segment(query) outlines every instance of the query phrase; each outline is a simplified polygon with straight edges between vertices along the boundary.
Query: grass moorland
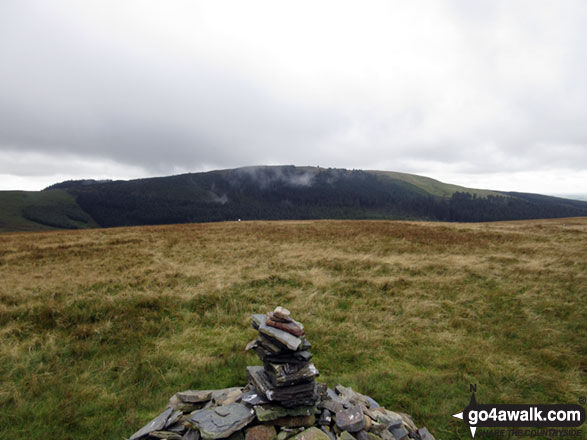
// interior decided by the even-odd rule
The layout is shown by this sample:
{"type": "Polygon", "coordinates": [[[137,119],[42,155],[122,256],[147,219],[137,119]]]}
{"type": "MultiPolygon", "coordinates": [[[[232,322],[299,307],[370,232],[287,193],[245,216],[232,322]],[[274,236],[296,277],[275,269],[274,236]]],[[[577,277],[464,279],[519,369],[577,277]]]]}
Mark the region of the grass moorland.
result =
{"type": "Polygon", "coordinates": [[[371,221],[246,222],[31,233],[0,234],[0,439],[123,439],[160,412],[172,394],[180,390],[217,388],[246,384],[245,365],[260,364],[255,355],[244,352],[244,346],[254,335],[248,316],[283,304],[306,326],[322,381],[344,384],[369,395],[390,409],[407,412],[440,439],[470,438],[464,423],[449,416],[469,403],[468,383],[477,383],[479,403],[574,403],[587,393],[586,295],[587,283],[587,218],[482,224],[461,224],[371,221]]]}

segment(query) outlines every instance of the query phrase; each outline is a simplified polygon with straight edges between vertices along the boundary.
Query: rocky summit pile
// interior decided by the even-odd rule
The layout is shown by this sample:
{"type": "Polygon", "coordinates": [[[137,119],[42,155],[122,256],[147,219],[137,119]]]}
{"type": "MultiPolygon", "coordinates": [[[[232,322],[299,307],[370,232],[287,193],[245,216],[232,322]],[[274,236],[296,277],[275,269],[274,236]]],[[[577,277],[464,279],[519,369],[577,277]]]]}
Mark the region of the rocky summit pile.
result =
{"type": "Polygon", "coordinates": [[[382,407],[373,399],[341,385],[331,389],[325,384],[316,382],[318,371],[312,362],[311,345],[306,338],[303,325],[292,319],[289,310],[278,307],[266,315],[258,314],[252,315],[253,328],[258,331],[257,337],[247,345],[247,349],[254,349],[263,363],[263,367],[246,367],[249,382],[246,386],[217,390],[190,390],[177,393],[172,397],[166,410],[131,436],[130,440],[168,439],[173,440],[214,440],[218,439],[243,440],[435,440],[426,428],[418,429],[408,415],[391,411],[382,407]]]}
{"type": "Polygon", "coordinates": [[[286,407],[311,406],[315,404],[318,398],[316,387],[315,378],[319,373],[311,361],[312,355],[309,350],[312,346],[305,337],[304,329],[302,324],[292,319],[288,310],[278,306],[274,311],[266,315],[256,314],[252,316],[253,326],[258,332],[257,338],[249,343],[245,349],[254,349],[263,363],[263,367],[252,366],[247,368],[248,381],[270,401],[286,407]]]}

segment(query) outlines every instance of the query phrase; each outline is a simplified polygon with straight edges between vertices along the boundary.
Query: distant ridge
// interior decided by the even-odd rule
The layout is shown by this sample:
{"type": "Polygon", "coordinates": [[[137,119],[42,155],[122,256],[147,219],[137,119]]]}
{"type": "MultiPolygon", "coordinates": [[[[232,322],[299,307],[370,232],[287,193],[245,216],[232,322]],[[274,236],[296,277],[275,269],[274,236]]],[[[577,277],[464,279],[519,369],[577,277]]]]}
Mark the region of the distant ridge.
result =
{"type": "Polygon", "coordinates": [[[0,230],[73,229],[99,226],[104,227],[243,220],[326,219],[388,219],[458,221],[465,222],[587,216],[587,202],[534,194],[473,189],[440,182],[427,177],[397,172],[352,170],[314,167],[274,166],[258,166],[125,181],[106,181],[84,180],[57,183],[40,192],[6,191],[0,193],[0,230]]]}

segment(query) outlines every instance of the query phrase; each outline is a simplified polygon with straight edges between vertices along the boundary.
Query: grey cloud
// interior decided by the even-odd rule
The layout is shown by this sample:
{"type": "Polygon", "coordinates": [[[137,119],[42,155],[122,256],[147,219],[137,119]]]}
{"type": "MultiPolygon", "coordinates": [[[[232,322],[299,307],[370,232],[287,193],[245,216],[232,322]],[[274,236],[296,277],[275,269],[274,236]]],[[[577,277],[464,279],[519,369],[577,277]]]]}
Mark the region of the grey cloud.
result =
{"type": "MultiPolygon", "coordinates": [[[[454,45],[437,49],[447,57],[442,66],[430,64],[411,75],[406,73],[430,53],[416,54],[376,53],[371,65],[357,67],[354,58],[308,76],[285,70],[260,47],[247,47],[252,53],[237,59],[235,55],[219,50],[216,58],[187,54],[167,43],[160,47],[140,42],[131,29],[124,38],[87,29],[63,13],[68,3],[4,2],[0,8],[0,151],[11,154],[40,153],[58,158],[82,157],[87,160],[110,161],[164,175],[172,171],[271,163],[288,163],[356,168],[379,163],[436,162],[459,167],[464,172],[484,174],[499,171],[546,170],[553,166],[581,171],[587,169],[587,64],[583,55],[587,49],[587,33],[582,25],[587,17],[587,8],[580,2],[570,1],[555,14],[541,11],[547,4],[482,1],[422,2],[423,6],[443,5],[430,35],[411,34],[408,27],[401,36],[408,48],[412,39],[424,38],[434,54],[435,32],[448,32],[447,41],[454,45]],[[344,74],[354,68],[359,79],[344,74]],[[515,36],[516,40],[502,40],[501,34],[515,36]],[[275,79],[266,73],[275,70],[275,79]],[[394,63],[384,64],[386,57],[394,63]]],[[[0,173],[26,175],[28,166],[23,162],[0,166],[0,173]]],[[[276,176],[294,185],[312,185],[312,175],[276,176]]],[[[268,35],[261,45],[279,47],[280,35],[268,35]]],[[[271,17],[261,16],[248,26],[260,26],[271,17]]],[[[102,7],[117,11],[116,2],[104,2],[102,7]]],[[[359,40],[366,49],[379,41],[359,40]]],[[[47,168],[57,172],[59,165],[54,161],[47,168]]],[[[392,29],[384,37],[397,37],[392,29]]],[[[234,32],[248,32],[245,25],[234,32]]],[[[210,45],[217,35],[210,31],[210,45]]]]}

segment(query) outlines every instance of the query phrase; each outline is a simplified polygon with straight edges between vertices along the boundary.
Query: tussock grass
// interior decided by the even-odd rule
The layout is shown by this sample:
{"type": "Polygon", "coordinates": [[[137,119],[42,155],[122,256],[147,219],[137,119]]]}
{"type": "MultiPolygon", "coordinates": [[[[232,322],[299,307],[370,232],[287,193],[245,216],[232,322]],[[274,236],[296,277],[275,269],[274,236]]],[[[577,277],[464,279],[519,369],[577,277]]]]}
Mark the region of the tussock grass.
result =
{"type": "Polygon", "coordinates": [[[245,366],[260,363],[254,355],[243,352],[246,342],[254,336],[248,316],[283,304],[305,324],[323,382],[352,386],[390,408],[412,414],[419,425],[427,425],[439,439],[467,438],[463,423],[449,417],[468,403],[468,383],[478,383],[478,401],[490,403],[573,403],[587,392],[586,296],[587,276],[587,218],[480,224],[452,224],[376,221],[240,222],[0,235],[0,438],[93,439],[124,439],[163,409],[169,396],[180,389],[228,387],[246,383],[245,366]]]}

